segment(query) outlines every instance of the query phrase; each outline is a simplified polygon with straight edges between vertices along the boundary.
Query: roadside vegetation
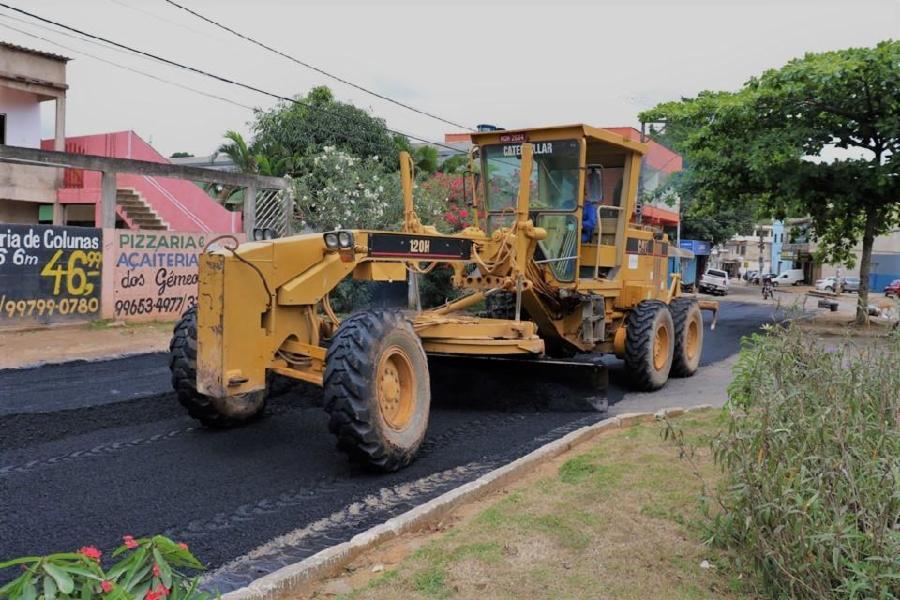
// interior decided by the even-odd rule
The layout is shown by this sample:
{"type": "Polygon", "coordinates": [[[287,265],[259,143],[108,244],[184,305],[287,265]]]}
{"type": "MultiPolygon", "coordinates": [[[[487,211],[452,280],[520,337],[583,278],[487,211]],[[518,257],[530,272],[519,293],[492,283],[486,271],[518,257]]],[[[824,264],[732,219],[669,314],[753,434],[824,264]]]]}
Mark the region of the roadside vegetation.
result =
{"type": "Polygon", "coordinates": [[[723,431],[713,440],[714,457],[725,473],[710,504],[705,505],[709,519],[708,541],[735,554],[737,567],[757,573],[767,596],[798,598],[895,598],[900,596],[900,398],[900,335],[896,334],[864,345],[829,341],[829,345],[797,328],[775,328],[746,340],[729,390],[730,406],[723,431]]]}
{"type": "Polygon", "coordinates": [[[136,539],[126,534],[122,544],[111,553],[112,564],[104,565],[102,550],[92,546],[85,546],[76,551],[40,556],[25,557],[0,563],[0,572],[19,570],[18,575],[0,588],[0,599],[23,600],[87,599],[101,597],[111,600],[205,600],[213,596],[199,589],[199,577],[186,574],[184,570],[195,572],[204,568],[184,543],[177,543],[163,536],[136,539]]]}

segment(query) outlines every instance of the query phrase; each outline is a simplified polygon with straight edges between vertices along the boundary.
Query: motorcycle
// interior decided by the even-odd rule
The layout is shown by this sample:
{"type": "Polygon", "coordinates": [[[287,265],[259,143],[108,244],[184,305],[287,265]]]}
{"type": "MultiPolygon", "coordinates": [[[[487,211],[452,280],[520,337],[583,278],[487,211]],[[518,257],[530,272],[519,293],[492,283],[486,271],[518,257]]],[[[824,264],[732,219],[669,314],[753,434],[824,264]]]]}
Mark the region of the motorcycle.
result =
{"type": "Polygon", "coordinates": [[[771,277],[764,277],[762,283],[762,299],[766,300],[774,297],[774,286],[771,277]]]}

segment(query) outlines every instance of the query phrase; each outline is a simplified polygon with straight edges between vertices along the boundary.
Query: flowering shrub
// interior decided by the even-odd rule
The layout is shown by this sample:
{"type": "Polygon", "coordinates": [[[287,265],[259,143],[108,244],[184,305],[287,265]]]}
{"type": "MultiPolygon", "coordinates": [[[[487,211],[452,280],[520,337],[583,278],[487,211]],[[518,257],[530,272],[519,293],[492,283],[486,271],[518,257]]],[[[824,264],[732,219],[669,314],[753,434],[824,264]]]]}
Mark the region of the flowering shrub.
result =
{"type": "Polygon", "coordinates": [[[418,214],[423,222],[427,224],[434,224],[440,231],[459,231],[472,224],[470,212],[465,204],[464,185],[464,178],[460,175],[447,174],[439,172],[429,177],[417,186],[416,205],[418,214]]]}
{"type": "Polygon", "coordinates": [[[199,577],[189,577],[177,569],[203,569],[203,565],[192,555],[186,544],[180,544],[162,536],[135,539],[131,536],[124,536],[122,545],[112,552],[111,558],[121,558],[105,570],[101,562],[102,551],[88,545],[75,552],[53,554],[41,557],[26,557],[0,563],[0,570],[18,566],[23,573],[0,588],[0,598],[31,600],[61,598],[87,598],[100,597],[111,600],[197,600],[209,598],[209,594],[198,590],[199,577]]]}
{"type": "Polygon", "coordinates": [[[322,153],[310,158],[306,173],[295,179],[295,196],[299,228],[320,231],[357,228],[386,229],[396,228],[403,216],[402,196],[398,174],[386,172],[379,157],[356,157],[327,145],[322,153]]]}
{"type": "MultiPolygon", "coordinates": [[[[401,226],[403,218],[403,204],[399,173],[387,171],[379,157],[356,157],[330,146],[321,153],[307,160],[305,173],[294,180],[298,229],[321,231],[352,228],[394,230],[401,226]]],[[[432,225],[445,232],[460,230],[471,224],[470,212],[465,208],[462,176],[436,173],[414,184],[415,207],[422,223],[432,225]]]]}

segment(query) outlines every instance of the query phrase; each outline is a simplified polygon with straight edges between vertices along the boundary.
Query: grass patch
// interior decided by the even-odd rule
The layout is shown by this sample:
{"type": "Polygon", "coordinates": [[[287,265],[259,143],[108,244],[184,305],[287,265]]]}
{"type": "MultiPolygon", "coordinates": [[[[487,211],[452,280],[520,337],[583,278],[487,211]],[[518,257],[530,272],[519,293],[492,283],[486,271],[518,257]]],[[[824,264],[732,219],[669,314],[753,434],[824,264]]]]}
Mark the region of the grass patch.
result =
{"type": "MultiPolygon", "coordinates": [[[[600,437],[589,448],[563,462],[553,474],[516,489],[466,521],[430,541],[373,584],[358,590],[353,597],[385,600],[399,598],[625,598],[722,598],[729,600],[753,597],[753,587],[742,585],[728,558],[702,544],[697,498],[702,486],[687,462],[679,458],[677,449],[661,437],[662,425],[646,424],[600,437]],[[703,560],[712,563],[715,568],[700,568],[703,560]]],[[[690,416],[691,427],[685,434],[689,439],[715,435],[717,416],[713,411],[690,416]]],[[[707,453],[699,458],[702,475],[715,480],[719,472],[707,453]]]]}
{"type": "Polygon", "coordinates": [[[418,572],[413,575],[412,580],[413,588],[427,597],[434,598],[446,598],[452,595],[452,590],[446,585],[446,573],[441,569],[437,567],[433,567],[418,572]]]}

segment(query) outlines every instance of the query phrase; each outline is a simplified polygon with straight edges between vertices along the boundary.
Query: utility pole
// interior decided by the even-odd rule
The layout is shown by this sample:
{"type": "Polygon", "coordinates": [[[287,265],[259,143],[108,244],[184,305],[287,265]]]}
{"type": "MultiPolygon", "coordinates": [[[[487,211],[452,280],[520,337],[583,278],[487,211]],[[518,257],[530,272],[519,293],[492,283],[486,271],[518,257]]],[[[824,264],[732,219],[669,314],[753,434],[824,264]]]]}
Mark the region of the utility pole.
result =
{"type": "Polygon", "coordinates": [[[761,225],[757,225],[758,229],[759,238],[758,247],[759,251],[758,266],[759,279],[761,285],[764,272],[764,229],[761,225]]]}

